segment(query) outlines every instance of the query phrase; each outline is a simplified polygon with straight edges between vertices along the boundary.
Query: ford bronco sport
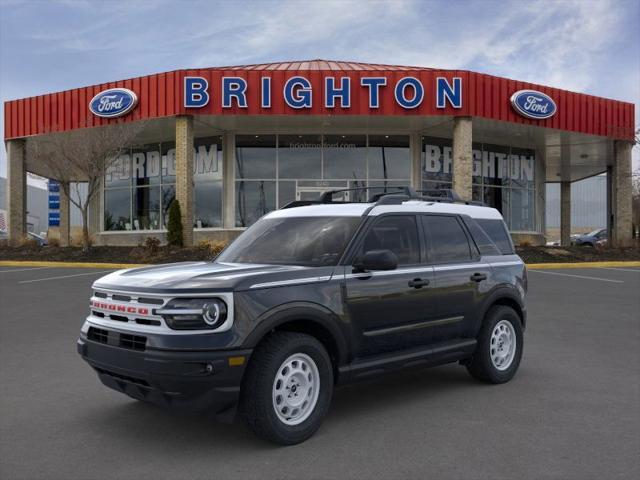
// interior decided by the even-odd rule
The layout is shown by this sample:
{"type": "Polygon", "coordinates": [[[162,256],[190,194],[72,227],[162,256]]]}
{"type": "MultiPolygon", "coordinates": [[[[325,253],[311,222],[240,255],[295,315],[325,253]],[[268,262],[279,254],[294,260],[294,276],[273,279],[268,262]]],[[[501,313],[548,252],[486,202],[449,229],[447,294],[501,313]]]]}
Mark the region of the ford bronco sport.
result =
{"type": "Polygon", "coordinates": [[[120,270],[94,282],[89,312],[77,343],[79,354],[93,367],[104,385],[146,402],[212,412],[222,419],[232,419],[238,409],[252,430],[261,437],[282,444],[298,444],[314,434],[328,410],[334,386],[396,369],[460,362],[478,380],[496,384],[509,381],[517,371],[523,351],[523,333],[526,323],[525,295],[527,284],[526,267],[516,254],[500,213],[495,209],[460,201],[452,191],[445,197],[422,195],[405,186],[400,192],[376,194],[366,203],[337,202],[334,197],[345,192],[326,192],[319,201],[296,202],[267,214],[244,232],[213,261],[179,263],[120,270]]]}

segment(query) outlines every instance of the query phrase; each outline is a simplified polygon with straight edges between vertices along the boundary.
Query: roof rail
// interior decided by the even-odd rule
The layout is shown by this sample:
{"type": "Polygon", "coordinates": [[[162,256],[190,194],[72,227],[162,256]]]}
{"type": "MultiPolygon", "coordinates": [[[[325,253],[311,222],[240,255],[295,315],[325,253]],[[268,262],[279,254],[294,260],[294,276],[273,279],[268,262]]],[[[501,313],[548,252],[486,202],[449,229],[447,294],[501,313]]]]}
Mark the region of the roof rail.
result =
{"type": "Polygon", "coordinates": [[[369,199],[367,203],[374,203],[384,196],[395,194],[403,194],[411,198],[416,198],[418,197],[415,191],[410,186],[391,186],[387,187],[381,186],[372,186],[368,187],[361,187],[326,191],[321,196],[318,203],[333,203],[333,196],[339,193],[357,191],[364,191],[378,189],[384,189],[384,191],[374,195],[369,199]],[[391,189],[394,191],[386,191],[391,189]]]}
{"type": "Polygon", "coordinates": [[[322,194],[318,200],[298,200],[290,202],[280,209],[285,209],[311,205],[341,203],[358,203],[360,202],[342,201],[334,201],[334,196],[341,193],[348,192],[359,192],[378,189],[384,189],[384,191],[372,195],[366,202],[376,205],[386,205],[401,204],[406,201],[413,200],[419,200],[431,202],[461,203],[466,205],[487,206],[483,202],[473,201],[464,201],[453,189],[443,189],[415,190],[409,186],[393,186],[387,187],[374,186],[370,187],[362,187],[332,190],[327,191],[322,194]]]}

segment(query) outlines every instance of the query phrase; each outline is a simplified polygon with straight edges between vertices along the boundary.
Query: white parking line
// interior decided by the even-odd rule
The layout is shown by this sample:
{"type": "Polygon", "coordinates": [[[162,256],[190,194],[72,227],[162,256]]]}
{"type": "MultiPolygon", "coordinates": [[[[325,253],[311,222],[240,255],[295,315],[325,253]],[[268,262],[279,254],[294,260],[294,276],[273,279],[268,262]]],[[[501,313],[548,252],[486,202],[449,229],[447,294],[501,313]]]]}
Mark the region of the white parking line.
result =
{"type": "Polygon", "coordinates": [[[90,272],[71,275],[48,277],[37,279],[27,280],[16,282],[20,284],[36,282],[69,278],[87,275],[92,275],[114,271],[113,269],[111,270],[107,270],[94,272],[90,272]]]}
{"type": "Polygon", "coordinates": [[[629,272],[640,273],[640,268],[638,269],[619,268],[615,267],[598,267],[601,269],[609,270],[624,271],[629,272]]]}
{"type": "Polygon", "coordinates": [[[53,267],[33,267],[29,268],[16,269],[6,270],[0,270],[0,273],[19,272],[24,271],[37,270],[55,268],[53,267]]]}
{"type": "Polygon", "coordinates": [[[579,278],[584,279],[595,280],[614,283],[625,283],[624,281],[618,280],[606,279],[597,277],[593,277],[580,275],[560,273],[556,272],[552,272],[537,270],[531,269],[533,270],[528,270],[528,273],[532,272],[546,274],[563,276],[579,278]]]}

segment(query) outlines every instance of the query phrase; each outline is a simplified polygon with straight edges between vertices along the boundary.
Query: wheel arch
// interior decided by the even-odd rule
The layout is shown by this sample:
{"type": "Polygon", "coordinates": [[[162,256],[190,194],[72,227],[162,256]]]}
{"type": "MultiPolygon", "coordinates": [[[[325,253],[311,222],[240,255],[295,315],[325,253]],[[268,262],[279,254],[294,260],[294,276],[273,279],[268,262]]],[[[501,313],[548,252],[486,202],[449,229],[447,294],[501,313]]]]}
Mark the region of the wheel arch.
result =
{"type": "Polygon", "coordinates": [[[488,311],[495,306],[500,305],[509,307],[516,311],[521,321],[523,331],[526,327],[526,310],[525,306],[517,293],[510,288],[500,288],[492,293],[486,301],[480,317],[480,323],[478,326],[479,329],[484,320],[488,311]]]}
{"type": "Polygon", "coordinates": [[[289,331],[308,334],[320,341],[326,349],[331,359],[336,374],[339,366],[347,362],[348,345],[345,336],[341,330],[338,317],[323,305],[303,302],[296,302],[289,304],[284,304],[267,312],[257,319],[254,331],[247,337],[246,344],[247,348],[254,348],[265,338],[270,334],[277,331],[289,331]]]}

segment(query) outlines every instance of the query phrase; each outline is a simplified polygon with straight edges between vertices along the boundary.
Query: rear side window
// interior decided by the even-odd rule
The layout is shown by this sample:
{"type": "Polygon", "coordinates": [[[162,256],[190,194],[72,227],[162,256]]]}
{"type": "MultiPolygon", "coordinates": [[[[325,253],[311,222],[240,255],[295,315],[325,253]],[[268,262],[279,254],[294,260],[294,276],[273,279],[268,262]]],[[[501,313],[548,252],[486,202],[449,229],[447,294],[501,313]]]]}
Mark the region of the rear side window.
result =
{"type": "Polygon", "coordinates": [[[482,255],[501,255],[502,253],[499,249],[475,220],[469,217],[463,217],[463,220],[479,250],[482,255]]]}
{"type": "Polygon", "coordinates": [[[363,241],[363,245],[360,254],[361,257],[366,251],[384,249],[392,251],[398,258],[399,265],[407,265],[420,263],[420,246],[415,216],[395,216],[381,217],[367,233],[363,241]]]}
{"type": "Polygon", "coordinates": [[[476,219],[477,222],[482,228],[493,242],[498,248],[502,254],[513,254],[514,252],[510,236],[503,221],[498,219],[476,219]]]}
{"type": "Polygon", "coordinates": [[[472,257],[471,251],[467,236],[464,231],[462,226],[456,217],[448,216],[422,216],[422,221],[429,240],[432,263],[458,263],[470,261],[472,257]]]}

